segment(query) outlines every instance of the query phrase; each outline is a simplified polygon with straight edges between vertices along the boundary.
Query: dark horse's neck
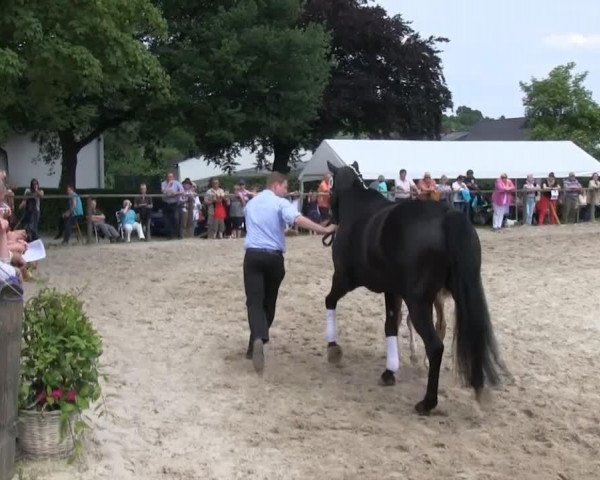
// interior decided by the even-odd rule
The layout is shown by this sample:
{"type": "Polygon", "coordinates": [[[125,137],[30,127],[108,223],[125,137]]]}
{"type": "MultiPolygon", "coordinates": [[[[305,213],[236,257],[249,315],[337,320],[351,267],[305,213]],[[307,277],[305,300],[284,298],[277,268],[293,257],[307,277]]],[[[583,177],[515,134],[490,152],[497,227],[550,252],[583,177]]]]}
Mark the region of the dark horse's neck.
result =
{"type": "Polygon", "coordinates": [[[345,220],[348,221],[368,212],[375,212],[386,206],[390,205],[391,202],[385,198],[378,192],[372,189],[364,189],[354,188],[340,193],[339,204],[339,223],[342,224],[345,220]]]}

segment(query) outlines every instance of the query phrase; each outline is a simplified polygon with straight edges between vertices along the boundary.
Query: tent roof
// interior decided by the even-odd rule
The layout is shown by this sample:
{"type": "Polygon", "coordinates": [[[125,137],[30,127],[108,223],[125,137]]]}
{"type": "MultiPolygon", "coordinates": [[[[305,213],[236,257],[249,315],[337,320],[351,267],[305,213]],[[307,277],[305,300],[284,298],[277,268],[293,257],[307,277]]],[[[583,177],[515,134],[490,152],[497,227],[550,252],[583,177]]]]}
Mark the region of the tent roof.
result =
{"type": "Polygon", "coordinates": [[[472,168],[477,179],[496,179],[503,171],[513,178],[524,178],[529,174],[533,174],[535,178],[543,178],[553,171],[557,178],[567,177],[571,171],[580,176],[589,176],[600,168],[600,162],[570,141],[484,141],[462,142],[383,140],[324,140],[315,152],[300,175],[301,181],[320,180],[327,171],[327,160],[336,166],[348,165],[357,160],[364,180],[373,180],[382,174],[389,180],[397,178],[400,168],[406,168],[408,178],[421,178],[426,171],[431,173],[433,178],[438,178],[445,174],[452,179],[472,168]]]}

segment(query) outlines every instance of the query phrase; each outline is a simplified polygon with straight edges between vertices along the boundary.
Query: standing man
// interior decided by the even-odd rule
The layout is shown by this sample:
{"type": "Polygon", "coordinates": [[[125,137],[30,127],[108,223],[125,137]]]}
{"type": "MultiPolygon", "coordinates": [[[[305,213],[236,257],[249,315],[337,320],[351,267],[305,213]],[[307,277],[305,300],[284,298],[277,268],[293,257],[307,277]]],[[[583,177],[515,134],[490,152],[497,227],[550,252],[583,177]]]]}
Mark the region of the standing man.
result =
{"type": "Polygon", "coordinates": [[[163,181],[161,185],[161,190],[163,194],[163,209],[165,224],[169,238],[171,240],[175,234],[180,240],[182,237],[180,219],[180,214],[182,195],[184,193],[184,189],[181,183],[174,179],[173,173],[169,172],[167,175],[166,181],[163,181]]]}
{"type": "Polygon", "coordinates": [[[273,323],[279,287],[285,275],[284,261],[285,243],[284,231],[287,224],[298,226],[322,234],[333,233],[337,229],[337,225],[322,226],[301,215],[295,207],[284,198],[287,194],[288,185],[286,177],[282,173],[274,172],[267,179],[267,188],[246,204],[245,211],[247,234],[245,241],[245,254],[243,267],[247,309],[250,328],[250,337],[247,358],[252,359],[255,370],[261,375],[264,368],[264,344],[269,341],[269,329],[273,323]]]}
{"type": "MultiPolygon", "coordinates": [[[[140,186],[140,194],[134,198],[134,208],[140,216],[140,222],[143,228],[150,229],[150,222],[151,214],[153,207],[153,202],[152,197],[149,197],[147,193],[147,186],[144,182],[140,186]]],[[[146,235],[148,235],[148,231],[145,231],[146,235]]]]}

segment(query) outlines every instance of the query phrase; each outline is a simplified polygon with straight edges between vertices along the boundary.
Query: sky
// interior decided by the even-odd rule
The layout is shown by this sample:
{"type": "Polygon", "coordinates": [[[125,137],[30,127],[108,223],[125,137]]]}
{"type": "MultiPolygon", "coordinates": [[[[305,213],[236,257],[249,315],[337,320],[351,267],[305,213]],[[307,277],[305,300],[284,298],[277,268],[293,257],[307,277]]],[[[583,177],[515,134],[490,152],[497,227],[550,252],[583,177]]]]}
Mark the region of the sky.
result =
{"type": "Polygon", "coordinates": [[[445,77],[453,96],[454,108],[463,105],[480,110],[486,116],[494,118],[501,116],[516,117],[524,114],[520,81],[529,82],[532,77],[540,79],[546,77],[555,66],[572,62],[576,63],[575,72],[589,71],[585,86],[592,91],[596,101],[600,100],[600,0],[503,0],[499,2],[475,0],[376,0],[390,15],[401,14],[423,38],[432,35],[446,37],[451,43],[440,44],[445,77]]]}

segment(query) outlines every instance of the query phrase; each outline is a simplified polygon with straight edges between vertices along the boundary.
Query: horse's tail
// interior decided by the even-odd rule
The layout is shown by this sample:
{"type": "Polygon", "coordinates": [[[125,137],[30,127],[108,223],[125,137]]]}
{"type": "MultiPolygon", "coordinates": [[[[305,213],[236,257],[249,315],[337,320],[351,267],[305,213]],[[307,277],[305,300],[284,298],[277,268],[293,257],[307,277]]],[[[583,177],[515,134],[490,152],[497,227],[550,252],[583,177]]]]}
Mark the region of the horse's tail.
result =
{"type": "Polygon", "coordinates": [[[446,242],[450,260],[450,282],[448,286],[455,300],[456,320],[455,348],[458,371],[464,381],[469,384],[479,393],[484,385],[484,378],[492,385],[499,384],[499,369],[506,370],[500,358],[491,322],[481,278],[481,247],[476,231],[463,213],[451,210],[446,215],[444,222],[446,242]]]}

